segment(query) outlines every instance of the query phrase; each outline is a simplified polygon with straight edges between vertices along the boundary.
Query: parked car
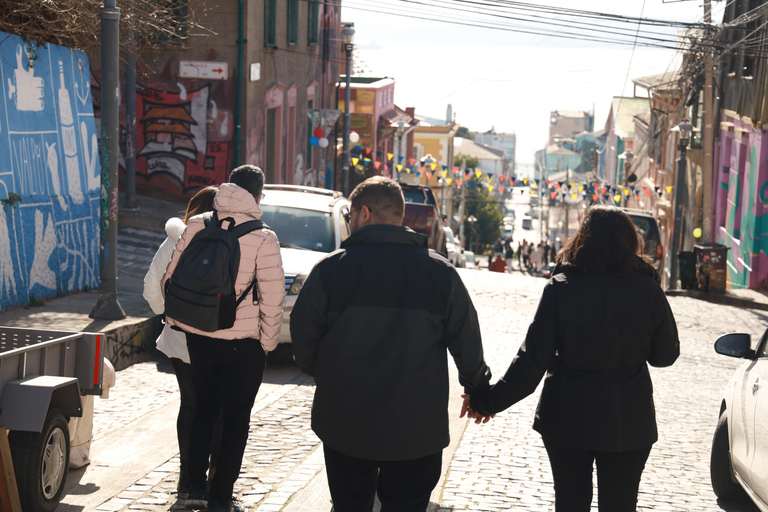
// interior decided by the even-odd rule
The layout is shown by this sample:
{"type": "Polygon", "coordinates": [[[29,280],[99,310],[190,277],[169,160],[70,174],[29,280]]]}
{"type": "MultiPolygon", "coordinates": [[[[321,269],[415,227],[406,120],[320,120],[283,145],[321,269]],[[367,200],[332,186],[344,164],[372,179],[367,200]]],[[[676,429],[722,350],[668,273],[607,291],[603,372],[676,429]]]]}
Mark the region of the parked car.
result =
{"type": "Polygon", "coordinates": [[[744,501],[748,496],[762,512],[768,511],[768,420],[768,388],[762,388],[768,369],[768,329],[753,351],[750,334],[734,333],[721,336],[715,343],[715,349],[718,354],[745,359],[726,385],[720,407],[720,412],[712,443],[710,465],[711,484],[717,497],[725,501],[744,501]]]}
{"type": "Polygon", "coordinates": [[[450,227],[444,227],[446,243],[446,251],[448,260],[456,267],[461,267],[463,259],[462,254],[463,251],[461,245],[457,241],[450,227]]]}
{"type": "Polygon", "coordinates": [[[652,261],[657,271],[657,280],[661,279],[663,260],[664,256],[660,233],[656,219],[651,214],[646,211],[629,209],[623,209],[631,219],[641,234],[644,242],[644,252],[652,261]]]}
{"type": "Polygon", "coordinates": [[[446,238],[442,223],[443,219],[432,191],[428,186],[401,184],[405,202],[405,212],[403,225],[427,236],[429,248],[433,249],[447,257],[446,238]]]}
{"type": "Polygon", "coordinates": [[[268,184],[264,186],[264,198],[261,202],[261,208],[264,213],[262,219],[268,226],[276,232],[280,243],[285,280],[286,297],[283,309],[283,324],[278,343],[290,343],[290,314],[305,280],[317,261],[339,248],[341,242],[349,236],[350,232],[344,216],[350,209],[350,203],[340,192],[312,187],[268,184]]]}
{"type": "Polygon", "coordinates": [[[476,268],[476,264],[475,255],[473,252],[469,251],[464,251],[465,264],[465,268],[470,269],[472,269],[476,268]]]}

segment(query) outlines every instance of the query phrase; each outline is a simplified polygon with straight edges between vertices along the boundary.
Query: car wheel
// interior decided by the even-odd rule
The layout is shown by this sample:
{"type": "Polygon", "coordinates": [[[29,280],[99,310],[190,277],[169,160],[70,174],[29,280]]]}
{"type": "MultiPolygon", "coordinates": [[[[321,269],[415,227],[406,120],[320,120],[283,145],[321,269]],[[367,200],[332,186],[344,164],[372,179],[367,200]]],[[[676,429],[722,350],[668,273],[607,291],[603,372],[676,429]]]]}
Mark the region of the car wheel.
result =
{"type": "Polygon", "coordinates": [[[730,453],[727,416],[725,410],[720,417],[713,437],[711,453],[710,468],[711,482],[715,495],[720,499],[727,501],[747,501],[748,497],[745,491],[734,479],[730,453]]]}

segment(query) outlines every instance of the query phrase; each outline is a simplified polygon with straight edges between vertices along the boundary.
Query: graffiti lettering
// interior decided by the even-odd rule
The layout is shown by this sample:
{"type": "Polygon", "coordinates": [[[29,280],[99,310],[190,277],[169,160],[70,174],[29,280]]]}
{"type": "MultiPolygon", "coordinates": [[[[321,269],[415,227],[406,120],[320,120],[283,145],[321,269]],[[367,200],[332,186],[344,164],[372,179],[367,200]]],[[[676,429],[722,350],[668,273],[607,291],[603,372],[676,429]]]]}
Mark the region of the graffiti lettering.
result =
{"type": "Polygon", "coordinates": [[[211,185],[215,185],[216,181],[208,177],[204,176],[191,176],[188,182],[192,185],[206,186],[211,185]]]}
{"type": "Polygon", "coordinates": [[[46,174],[48,170],[47,162],[44,157],[43,144],[39,136],[33,136],[31,137],[22,137],[16,140],[11,141],[12,146],[11,150],[14,169],[18,173],[21,195],[32,195],[45,193],[46,174]]]}

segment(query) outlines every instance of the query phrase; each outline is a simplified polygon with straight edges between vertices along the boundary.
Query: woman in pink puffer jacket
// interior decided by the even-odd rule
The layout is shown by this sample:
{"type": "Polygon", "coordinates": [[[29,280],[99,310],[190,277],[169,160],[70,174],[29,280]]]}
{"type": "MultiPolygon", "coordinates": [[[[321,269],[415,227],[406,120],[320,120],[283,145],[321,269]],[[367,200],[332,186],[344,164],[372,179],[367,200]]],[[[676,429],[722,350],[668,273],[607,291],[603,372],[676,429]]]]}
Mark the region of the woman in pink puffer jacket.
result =
{"type": "MultiPolygon", "coordinates": [[[[185,330],[196,394],[196,405],[190,443],[188,471],[189,475],[188,497],[184,505],[190,509],[206,509],[217,512],[242,510],[233,503],[233,488],[239,474],[249,431],[250,413],[263,377],[267,354],[277,346],[282,320],[282,308],[285,295],[285,285],[278,239],[274,232],[266,227],[246,234],[239,238],[241,256],[234,290],[239,298],[256,278],[256,285],[237,308],[235,324],[230,328],[212,332],[202,332],[168,318],[169,325],[185,330]],[[222,438],[215,471],[208,488],[206,478],[209,462],[214,425],[220,412],[223,417],[222,438]]],[[[214,200],[214,207],[220,220],[231,216],[237,224],[262,218],[262,212],[259,207],[264,181],[264,173],[257,167],[245,165],[232,171],[228,183],[221,184],[214,200]]],[[[174,271],[181,255],[192,239],[204,226],[203,217],[197,216],[191,218],[176,245],[170,262],[162,280],[163,287],[174,271]]]]}

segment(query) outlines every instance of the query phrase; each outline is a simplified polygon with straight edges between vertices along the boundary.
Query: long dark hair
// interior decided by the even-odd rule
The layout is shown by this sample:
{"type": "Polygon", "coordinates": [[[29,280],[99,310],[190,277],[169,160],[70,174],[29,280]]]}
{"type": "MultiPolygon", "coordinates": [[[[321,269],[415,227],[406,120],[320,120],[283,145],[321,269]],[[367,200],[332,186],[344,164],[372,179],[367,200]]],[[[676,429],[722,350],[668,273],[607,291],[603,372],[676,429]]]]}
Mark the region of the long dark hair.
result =
{"type": "Polygon", "coordinates": [[[189,219],[194,216],[200,214],[205,213],[214,209],[214,200],[215,196],[218,191],[218,187],[214,186],[207,186],[196,193],[189,201],[183,220],[185,224],[188,223],[189,219]]]}
{"type": "Polygon", "coordinates": [[[600,205],[591,207],[576,234],[569,240],[557,255],[558,271],[571,270],[586,273],[605,273],[623,276],[639,273],[655,276],[655,268],[642,256],[643,241],[630,217],[617,207],[600,205]]]}

